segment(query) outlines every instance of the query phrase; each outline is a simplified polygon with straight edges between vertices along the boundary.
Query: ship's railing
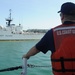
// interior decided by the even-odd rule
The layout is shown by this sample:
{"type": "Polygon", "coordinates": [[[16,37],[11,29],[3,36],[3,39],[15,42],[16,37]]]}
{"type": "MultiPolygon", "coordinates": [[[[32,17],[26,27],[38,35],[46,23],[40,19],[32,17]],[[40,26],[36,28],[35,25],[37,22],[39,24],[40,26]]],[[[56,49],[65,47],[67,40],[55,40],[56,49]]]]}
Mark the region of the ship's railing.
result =
{"type": "Polygon", "coordinates": [[[30,64],[27,64],[27,59],[25,58],[23,58],[23,61],[21,66],[12,67],[4,69],[0,69],[0,72],[12,71],[20,69],[22,69],[21,75],[27,75],[27,67],[31,68],[38,67],[51,67],[51,65],[47,66],[42,66],[30,64]]]}
{"type": "Polygon", "coordinates": [[[25,58],[23,58],[23,62],[21,75],[27,75],[27,59],[25,58]]]}

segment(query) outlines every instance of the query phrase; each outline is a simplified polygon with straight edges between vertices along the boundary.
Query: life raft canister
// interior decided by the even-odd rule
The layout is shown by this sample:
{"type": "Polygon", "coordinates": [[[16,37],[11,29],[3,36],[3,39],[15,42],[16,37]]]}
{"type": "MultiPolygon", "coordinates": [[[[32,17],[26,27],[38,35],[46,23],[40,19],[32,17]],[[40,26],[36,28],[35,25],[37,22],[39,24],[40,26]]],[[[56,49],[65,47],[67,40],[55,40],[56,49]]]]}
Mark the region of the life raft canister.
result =
{"type": "Polygon", "coordinates": [[[52,67],[54,75],[75,75],[75,26],[72,26],[72,25],[68,27],[69,26],[65,26],[61,25],[53,29],[54,40],[55,46],[55,52],[51,55],[52,67]]]}

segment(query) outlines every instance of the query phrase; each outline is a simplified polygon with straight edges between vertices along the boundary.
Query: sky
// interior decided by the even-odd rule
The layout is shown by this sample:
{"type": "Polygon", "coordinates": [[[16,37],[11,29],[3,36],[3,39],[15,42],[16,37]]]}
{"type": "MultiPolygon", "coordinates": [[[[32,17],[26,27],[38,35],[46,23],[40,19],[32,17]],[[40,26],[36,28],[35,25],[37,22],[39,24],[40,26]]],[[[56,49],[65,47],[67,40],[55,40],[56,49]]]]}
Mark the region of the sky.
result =
{"type": "Polygon", "coordinates": [[[12,20],[13,18],[12,24],[18,25],[20,24],[22,25],[24,30],[31,29],[50,29],[56,26],[61,24],[61,22],[60,18],[59,13],[57,13],[60,9],[62,4],[66,2],[74,2],[75,4],[75,0],[0,0],[0,26],[6,27],[4,26],[6,26],[6,22],[5,19],[9,17],[9,9],[11,9],[11,14],[12,20]]]}

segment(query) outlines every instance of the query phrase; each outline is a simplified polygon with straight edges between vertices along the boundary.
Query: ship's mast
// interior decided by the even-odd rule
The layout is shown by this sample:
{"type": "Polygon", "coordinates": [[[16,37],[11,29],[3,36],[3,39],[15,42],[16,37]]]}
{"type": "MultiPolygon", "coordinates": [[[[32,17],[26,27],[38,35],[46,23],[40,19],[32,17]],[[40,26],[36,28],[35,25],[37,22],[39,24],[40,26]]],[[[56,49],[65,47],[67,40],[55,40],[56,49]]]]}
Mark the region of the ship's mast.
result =
{"type": "Polygon", "coordinates": [[[10,26],[12,20],[11,17],[11,10],[10,8],[9,13],[10,11],[9,18],[6,19],[7,22],[7,26],[10,26]]]}

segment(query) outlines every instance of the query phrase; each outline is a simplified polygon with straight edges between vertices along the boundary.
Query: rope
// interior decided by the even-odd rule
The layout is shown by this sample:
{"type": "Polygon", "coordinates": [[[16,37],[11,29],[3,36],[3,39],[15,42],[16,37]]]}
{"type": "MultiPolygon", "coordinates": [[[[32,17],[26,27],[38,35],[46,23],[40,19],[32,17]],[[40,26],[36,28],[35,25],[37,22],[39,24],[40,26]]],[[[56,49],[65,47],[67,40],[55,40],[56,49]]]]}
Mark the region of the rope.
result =
{"type": "Polygon", "coordinates": [[[17,67],[12,67],[4,69],[1,69],[0,72],[8,71],[19,70],[17,69],[22,69],[22,66],[15,66],[17,67]]]}
{"type": "MultiPolygon", "coordinates": [[[[15,70],[22,69],[22,66],[15,66],[17,67],[12,67],[4,69],[1,69],[0,72],[11,71],[15,70]]],[[[27,64],[27,67],[31,68],[38,67],[52,67],[50,66],[41,66],[29,64],[27,64]]]]}
{"type": "Polygon", "coordinates": [[[40,67],[52,67],[50,66],[41,66],[37,65],[27,64],[27,66],[31,68],[40,67]]]}

